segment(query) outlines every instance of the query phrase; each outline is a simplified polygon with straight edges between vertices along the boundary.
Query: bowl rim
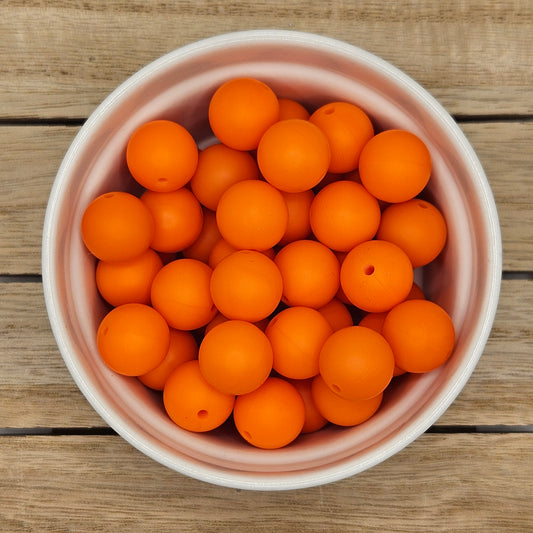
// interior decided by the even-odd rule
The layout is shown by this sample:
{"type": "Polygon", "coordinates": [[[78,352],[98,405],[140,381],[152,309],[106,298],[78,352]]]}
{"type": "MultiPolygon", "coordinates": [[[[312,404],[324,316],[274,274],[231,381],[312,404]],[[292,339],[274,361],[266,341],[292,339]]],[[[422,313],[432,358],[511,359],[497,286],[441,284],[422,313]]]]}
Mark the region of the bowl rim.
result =
{"type": "Polygon", "coordinates": [[[44,218],[41,258],[44,299],[52,331],[64,362],[80,390],[101,418],[129,443],[156,461],[187,476],[222,486],[253,490],[282,490],[306,488],[336,481],[352,476],[380,463],[400,451],[426,431],[449,407],[468,381],[482,354],[494,321],[500,293],[502,265],[502,246],[498,212],[488,180],[475,152],[461,129],[441,104],[425,89],[412,78],[387,61],[361,48],[337,39],[312,33],[291,30],[263,29],[223,33],[188,44],[169,52],[146,65],[125,80],[104,99],[90,115],[75,136],[59,168],[52,186],[44,218]],[[453,134],[477,174],[490,235],[489,254],[491,260],[488,285],[490,291],[486,298],[486,309],[477,339],[470,356],[458,379],[433,399],[426,415],[400,429],[392,443],[390,437],[369,450],[358,454],[356,459],[348,458],[315,469],[282,473],[245,472],[210,465],[189,457],[177,458],[167,456],[161,446],[156,450],[151,440],[140,437],[133,425],[122,423],[92,391],[79,366],[70,356],[72,348],[66,326],[57,310],[58,294],[53,282],[56,260],[49,251],[55,248],[55,231],[59,212],[57,200],[61,197],[66,185],[69,168],[79,148],[117,100],[153,73],[170,63],[223,46],[236,46],[260,42],[278,43],[280,42],[328,51],[362,62],[388,76],[411,92],[438,117],[453,134]]]}

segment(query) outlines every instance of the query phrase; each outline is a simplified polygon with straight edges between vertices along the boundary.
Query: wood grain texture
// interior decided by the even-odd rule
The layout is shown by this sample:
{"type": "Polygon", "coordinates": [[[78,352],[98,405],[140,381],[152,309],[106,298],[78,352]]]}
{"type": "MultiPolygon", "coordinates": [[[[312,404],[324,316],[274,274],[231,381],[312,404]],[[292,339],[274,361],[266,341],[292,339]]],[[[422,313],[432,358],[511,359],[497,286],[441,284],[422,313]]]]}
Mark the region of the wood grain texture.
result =
{"type": "Polygon", "coordinates": [[[531,320],[531,310],[533,306],[533,280],[508,280],[502,282],[501,296],[494,324],[485,350],[470,380],[449,409],[439,420],[437,424],[533,424],[533,361],[531,357],[533,353],[533,324],[531,320]]]}
{"type": "Polygon", "coordinates": [[[16,533],[24,531],[61,532],[87,531],[230,532],[365,532],[525,532],[533,529],[533,518],[530,507],[533,485],[533,434],[497,435],[431,435],[425,434],[398,454],[372,469],[345,480],[320,487],[288,492],[250,492],[214,486],[185,477],[157,464],[134,449],[118,436],[4,437],[0,449],[0,522],[2,530],[16,533]]]}
{"type": "Polygon", "coordinates": [[[403,70],[423,85],[454,114],[525,114],[533,111],[533,95],[530,89],[533,71],[533,54],[530,37],[533,20],[533,4],[527,0],[444,0],[439,2],[391,1],[385,2],[373,0],[361,3],[312,0],[223,2],[210,0],[166,2],[125,1],[101,2],[7,0],[2,3],[0,22],[0,118],[19,117],[85,117],[114,88],[141,67],[173,49],[206,37],[232,31],[261,28],[272,28],[306,31],[337,38],[377,54],[403,70]]]}
{"type": "Polygon", "coordinates": [[[0,234],[0,256],[1,274],[40,274],[42,229],[49,195],[57,171],[64,156],[78,129],[74,127],[51,126],[0,126],[0,165],[2,181],[2,193],[0,201],[0,223],[3,230],[0,234]]]}
{"type": "MultiPolygon", "coordinates": [[[[48,196],[61,161],[79,128],[70,126],[0,126],[0,167],[2,171],[3,193],[0,197],[0,223],[10,231],[0,232],[0,274],[40,274],[41,233],[48,196]]],[[[504,270],[533,270],[533,160],[530,153],[533,142],[533,122],[528,122],[461,123],[464,131],[477,153],[489,179],[499,211],[504,253],[504,270]]]]}
{"type": "Polygon", "coordinates": [[[533,3],[529,0],[369,0],[362,2],[307,0],[284,1],[160,0],[5,0],[0,3],[0,276],[0,532],[213,532],[279,533],[318,532],[533,532],[533,330],[533,156],[533,49],[532,45],[533,3]],[[49,193],[59,165],[82,122],[113,89],[143,66],[178,47],[219,33],[256,28],[274,28],[306,31],[337,38],[375,53],[413,77],[455,115],[482,162],[495,196],[502,228],[504,269],[517,277],[503,280],[499,309],[487,346],[469,382],[435,427],[385,462],[352,478],[319,487],[290,492],[250,492],[213,486],[175,473],[150,459],[111,432],[78,389],[61,358],[49,326],[39,281],[42,225],[49,193]]]}
{"type": "MultiPolygon", "coordinates": [[[[76,387],[56,347],[49,325],[42,297],[40,283],[2,283],[0,287],[0,330],[4,332],[4,340],[0,348],[0,427],[88,427],[105,425],[76,387]]],[[[533,308],[533,281],[514,280],[503,282],[501,299],[492,333],[483,355],[469,382],[438,424],[492,425],[505,424],[516,425],[533,424],[533,325],[529,311],[533,308]]]]}
{"type": "Polygon", "coordinates": [[[487,123],[464,123],[460,125],[474,149],[483,166],[493,192],[499,214],[503,248],[503,270],[517,270],[522,271],[533,270],[533,157],[532,153],[533,141],[533,122],[489,122],[487,123]]]}
{"type": "Polygon", "coordinates": [[[49,326],[40,283],[0,283],[0,330],[3,336],[0,352],[0,427],[87,427],[104,425],[103,421],[87,402],[77,387],[62,359],[49,326]]]}

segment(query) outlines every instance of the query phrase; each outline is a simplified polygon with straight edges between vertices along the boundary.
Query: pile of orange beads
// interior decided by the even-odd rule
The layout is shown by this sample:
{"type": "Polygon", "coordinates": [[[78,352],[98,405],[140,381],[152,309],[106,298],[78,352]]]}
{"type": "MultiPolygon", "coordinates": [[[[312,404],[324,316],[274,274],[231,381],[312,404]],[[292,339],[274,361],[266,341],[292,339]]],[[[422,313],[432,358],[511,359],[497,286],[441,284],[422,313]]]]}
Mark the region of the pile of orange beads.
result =
{"type": "Polygon", "coordinates": [[[97,329],[97,347],[104,362],[119,374],[137,377],[144,385],[162,393],[165,411],[179,427],[196,432],[210,431],[231,419],[241,437],[258,448],[271,449],[287,446],[302,433],[314,432],[329,424],[353,427],[375,414],[392,379],[400,374],[429,372],[444,363],[452,353],[456,337],[451,318],[440,306],[426,299],[414,280],[414,271],[437,258],[447,242],[446,222],[436,206],[421,197],[432,172],[430,152],[420,138],[405,130],[376,131],[367,113],[348,102],[330,102],[311,113],[297,101],[278,97],[268,85],[254,78],[237,78],[222,84],[210,98],[208,122],[218,142],[200,151],[194,138],[182,125],[170,120],[154,120],[139,127],[129,139],[125,157],[133,179],[145,190],[138,196],[122,191],[110,191],[91,201],[84,214],[80,231],[88,250],[97,258],[96,283],[100,294],[112,307],[97,329]]]}

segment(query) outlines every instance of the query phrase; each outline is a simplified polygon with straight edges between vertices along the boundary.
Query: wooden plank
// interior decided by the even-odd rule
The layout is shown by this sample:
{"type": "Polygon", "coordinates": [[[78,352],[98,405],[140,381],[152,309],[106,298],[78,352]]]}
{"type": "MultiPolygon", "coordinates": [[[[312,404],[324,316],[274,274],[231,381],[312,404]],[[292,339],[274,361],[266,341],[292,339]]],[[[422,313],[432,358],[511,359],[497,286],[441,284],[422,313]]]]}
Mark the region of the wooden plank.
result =
{"type": "Polygon", "coordinates": [[[288,492],[252,492],[215,486],[185,477],[157,464],[134,449],[118,436],[0,437],[0,521],[4,530],[14,533],[25,531],[59,532],[92,530],[97,531],[219,532],[240,531],[251,533],[279,531],[284,532],[392,531],[397,532],[527,532],[533,528],[531,501],[533,485],[533,434],[489,435],[483,434],[430,435],[426,434],[386,462],[351,478],[324,486],[288,492]]]}
{"type": "Polygon", "coordinates": [[[533,53],[530,44],[530,32],[533,19],[533,4],[520,0],[494,0],[423,2],[405,0],[389,3],[385,10],[381,1],[373,0],[362,3],[310,0],[259,2],[255,1],[233,2],[214,1],[146,2],[142,0],[107,2],[39,1],[11,0],[3,3],[0,21],[0,118],[27,117],[86,117],[110,91],[141,67],[173,49],[203,38],[226,32],[259,28],[274,28],[307,31],[337,38],[366,49],[386,59],[416,79],[439,99],[454,114],[516,113],[523,114],[533,112],[533,95],[530,90],[533,70],[533,53]]]}
{"type": "Polygon", "coordinates": [[[492,189],[499,213],[503,247],[503,270],[533,270],[533,159],[530,154],[533,143],[533,122],[489,123],[462,123],[461,127],[475,150],[483,166],[492,189]]]}
{"type": "Polygon", "coordinates": [[[533,324],[531,320],[531,310],[533,306],[533,280],[503,280],[502,285],[501,296],[493,328],[485,350],[470,380],[451,406],[439,420],[437,424],[489,424],[533,424],[533,361],[531,355],[533,351],[533,324]]]}
{"type": "MultiPolygon", "coordinates": [[[[41,229],[50,189],[61,161],[77,131],[78,127],[56,126],[0,126],[0,165],[2,169],[3,193],[0,198],[0,223],[7,230],[0,233],[0,274],[40,274],[41,229]]],[[[533,161],[530,156],[530,150],[533,140],[533,122],[492,122],[488,123],[465,123],[461,125],[476,151],[484,167],[493,190],[499,211],[503,238],[504,258],[504,270],[533,270],[533,180],[529,179],[533,172],[533,161]]]]}
{"type": "Polygon", "coordinates": [[[60,164],[78,129],[74,127],[58,126],[0,126],[0,168],[2,168],[2,193],[0,201],[0,223],[3,230],[0,234],[0,262],[2,274],[39,274],[41,269],[41,246],[42,230],[46,208],[51,187],[60,164]]]}
{"type": "MultiPolygon", "coordinates": [[[[5,332],[0,348],[0,427],[87,427],[105,425],[76,387],[56,347],[49,325],[39,283],[0,283],[0,331],[5,332]]],[[[516,425],[533,424],[533,362],[531,358],[533,351],[533,325],[529,314],[533,304],[533,280],[503,281],[501,301],[492,333],[484,353],[469,382],[454,403],[437,424],[493,425],[502,424],[516,425]]]]}
{"type": "Polygon", "coordinates": [[[37,283],[0,283],[0,329],[3,333],[0,362],[0,427],[84,427],[105,425],[102,420],[87,402],[73,381],[61,357],[51,331],[44,304],[41,285],[37,283]]]}

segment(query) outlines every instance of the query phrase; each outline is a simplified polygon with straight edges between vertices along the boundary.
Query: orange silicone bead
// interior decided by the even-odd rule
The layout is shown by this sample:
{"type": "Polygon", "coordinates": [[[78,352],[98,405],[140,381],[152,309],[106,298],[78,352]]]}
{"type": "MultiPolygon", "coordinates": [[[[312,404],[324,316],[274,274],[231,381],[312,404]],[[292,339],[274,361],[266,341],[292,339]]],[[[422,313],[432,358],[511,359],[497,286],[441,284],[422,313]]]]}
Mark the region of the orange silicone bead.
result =
{"type": "Polygon", "coordinates": [[[412,266],[408,257],[399,247],[386,241],[374,240],[362,243],[349,252],[343,261],[340,274],[341,286],[346,296],[354,305],[367,312],[380,312],[388,310],[405,299],[412,287],[414,275],[412,266]]]}
{"type": "Polygon", "coordinates": [[[280,190],[287,192],[301,192],[310,189],[320,182],[327,172],[331,157],[329,143],[323,132],[316,126],[308,121],[299,119],[287,119],[274,124],[262,135],[257,151],[257,160],[260,171],[267,181],[280,190]]]}
{"type": "Polygon", "coordinates": [[[153,281],[151,292],[152,305],[164,316],[170,326],[176,329],[191,330],[204,326],[216,315],[217,310],[211,297],[210,284],[212,269],[207,265],[197,260],[185,258],[175,260],[167,264],[158,272],[153,281]]]}
{"type": "Polygon", "coordinates": [[[210,101],[208,113],[210,126],[216,137],[223,143],[232,148],[245,151],[256,149],[262,135],[279,117],[279,104],[276,95],[268,85],[256,78],[234,78],[222,84],[215,92],[210,101]]]}
{"type": "Polygon", "coordinates": [[[333,331],[329,323],[320,312],[311,308],[298,306],[288,308],[280,312],[270,320],[265,332],[272,346],[274,356],[273,367],[278,373],[285,377],[297,379],[305,379],[315,376],[319,371],[319,354],[324,343],[333,331]]]}
{"type": "Polygon", "coordinates": [[[305,410],[305,421],[301,433],[303,434],[315,432],[324,427],[328,422],[324,416],[320,412],[316,406],[312,394],[312,386],[313,378],[307,379],[292,379],[288,380],[297,390],[300,394],[304,402],[305,410]]]}
{"type": "Polygon", "coordinates": [[[452,320],[446,311],[436,303],[426,300],[415,299],[405,301],[396,306],[388,313],[383,325],[382,333],[392,348],[397,365],[408,372],[419,373],[429,372],[446,362],[452,354],[455,342],[455,330],[452,320]]]}
{"type": "Polygon", "coordinates": [[[284,98],[278,98],[279,106],[279,120],[296,119],[300,119],[305,120],[309,119],[310,114],[304,106],[298,102],[292,99],[284,98]]]}
{"type": "Polygon", "coordinates": [[[207,383],[201,373],[198,360],[192,360],[183,363],[173,371],[166,381],[163,393],[163,400],[165,409],[172,421],[182,428],[194,432],[205,432],[217,428],[227,420],[231,414],[235,401],[235,396],[222,393],[207,383]]]}
{"type": "Polygon", "coordinates": [[[374,237],[380,224],[381,213],[378,201],[361,185],[355,182],[347,180],[342,180],[331,183],[318,192],[312,203],[309,214],[311,229],[318,240],[330,248],[337,251],[349,251],[357,245],[374,237]]]}
{"type": "Polygon", "coordinates": [[[253,157],[247,152],[233,149],[223,144],[216,144],[206,148],[200,152],[197,169],[190,182],[191,189],[199,201],[206,207],[215,211],[221,196],[230,186],[240,181],[259,178],[259,170],[253,157]]]}
{"type": "Polygon", "coordinates": [[[382,331],[383,324],[387,315],[388,311],[383,312],[367,313],[359,322],[359,326],[370,328],[379,333],[383,332],[382,331]]]}
{"type": "Polygon", "coordinates": [[[143,384],[155,390],[163,391],[167,379],[174,370],[183,363],[190,360],[196,359],[198,354],[198,345],[193,335],[187,331],[176,330],[172,328],[170,330],[170,338],[169,347],[166,356],[160,364],[152,370],[145,374],[139,375],[138,378],[143,384]]]}
{"type": "MultiPolygon", "coordinates": [[[[383,332],[382,331],[382,327],[386,316],[388,311],[380,312],[368,313],[360,320],[359,325],[372,328],[379,333],[383,332]]],[[[422,291],[419,286],[415,283],[413,283],[411,290],[407,296],[406,296],[405,300],[416,299],[426,299],[422,291]]]]}
{"type": "Polygon", "coordinates": [[[259,388],[252,392],[236,398],[233,414],[236,427],[241,436],[248,442],[257,447],[265,449],[276,449],[287,445],[296,439],[303,427],[305,419],[305,407],[303,399],[295,387],[285,380],[270,376],[259,388]]]}
{"type": "Polygon", "coordinates": [[[280,271],[283,281],[283,301],[291,306],[303,306],[317,308],[321,307],[330,301],[336,294],[339,288],[339,276],[340,268],[338,259],[332,251],[320,242],[309,240],[300,240],[289,243],[280,250],[276,256],[275,261],[280,271]]]}
{"type": "Polygon", "coordinates": [[[219,324],[229,320],[229,319],[222,314],[222,313],[218,312],[212,320],[207,324],[206,325],[204,329],[204,336],[212,329],[219,324]]]}
{"type": "Polygon", "coordinates": [[[163,266],[162,260],[154,250],[149,249],[140,255],[125,261],[111,262],[99,261],[96,268],[96,282],[99,292],[106,301],[115,307],[127,303],[134,303],[151,304],[150,295],[152,282],[156,274],[163,266]]]}
{"type": "Polygon", "coordinates": [[[224,239],[220,238],[214,245],[209,255],[208,262],[209,266],[214,269],[221,261],[230,255],[238,250],[224,239]]]}
{"type": "Polygon", "coordinates": [[[163,317],[151,307],[143,304],[132,303],[122,305],[111,310],[102,320],[97,330],[97,345],[99,353],[106,365],[119,374],[130,376],[142,375],[158,366],[163,360],[168,350],[170,339],[169,327],[163,317]]]}
{"type": "Polygon", "coordinates": [[[277,307],[282,296],[283,284],[281,273],[275,263],[264,254],[253,250],[240,250],[233,253],[218,263],[213,272],[210,283],[210,288],[213,301],[220,312],[228,318],[255,322],[263,319],[270,315],[277,307]]]}
{"type": "Polygon", "coordinates": [[[154,222],[150,212],[140,199],[130,193],[115,191],[100,195],[90,203],[84,212],[81,223],[81,230],[83,241],[91,253],[99,259],[105,261],[122,261],[134,258],[149,249],[154,233],[154,222]]]}
{"type": "Polygon", "coordinates": [[[378,239],[389,241],[397,245],[405,251],[414,267],[424,266],[432,261],[440,254],[446,242],[447,230],[445,219],[439,210],[432,203],[416,198],[408,201],[391,205],[384,210],[377,234],[378,239]]]}
{"type": "Polygon", "coordinates": [[[383,397],[383,393],[372,398],[364,400],[349,400],[342,398],[334,393],[325,383],[321,375],[317,375],[313,380],[311,389],[314,402],[320,414],[330,422],[340,426],[354,426],[363,423],[374,415],[380,407],[383,397]]]}
{"type": "Polygon", "coordinates": [[[331,149],[331,160],[328,171],[335,173],[343,173],[351,171],[358,167],[360,154],[365,144],[374,136],[374,129],[371,121],[367,114],[360,108],[348,102],[334,102],[323,105],[310,116],[309,121],[319,127],[325,134],[328,139],[331,149]]]}
{"type": "Polygon", "coordinates": [[[198,357],[201,371],[204,378],[215,388],[223,393],[237,395],[249,393],[256,389],[263,384],[271,372],[273,359],[273,352],[269,341],[264,332],[254,325],[248,322],[239,320],[229,320],[221,323],[212,328],[205,336],[200,345],[198,357]]]}
{"type": "Polygon", "coordinates": [[[245,180],[232,185],[222,196],[217,207],[216,216],[218,227],[223,238],[236,248],[243,249],[265,250],[271,248],[279,242],[285,233],[288,222],[288,209],[281,192],[266,182],[257,180],[245,180]]]}
{"type": "Polygon", "coordinates": [[[337,395],[350,400],[368,399],[383,392],[392,379],[395,364],[393,352],[389,344],[382,335],[371,329],[359,326],[353,326],[336,331],[328,338],[322,347],[319,360],[320,374],[326,383],[337,395]]]}
{"type": "MultiPolygon", "coordinates": [[[[239,250],[230,244],[222,238],[220,238],[213,247],[209,255],[208,262],[209,266],[214,269],[221,261],[233,253],[239,250]]],[[[273,260],[275,257],[276,251],[272,248],[265,250],[260,251],[269,258],[273,260]]]]}
{"type": "Polygon", "coordinates": [[[366,143],[361,153],[359,163],[359,172],[362,183],[369,192],[380,200],[393,203],[407,201],[418,195],[424,188],[429,180],[432,168],[431,157],[428,149],[422,140],[412,133],[402,130],[387,130],[376,135],[366,143]]]}
{"type": "Polygon", "coordinates": [[[415,283],[413,283],[412,287],[409,293],[406,298],[406,300],[415,299],[426,299],[424,294],[421,288],[415,283]]]}
{"type": "Polygon", "coordinates": [[[347,306],[342,301],[337,298],[333,298],[330,302],[319,308],[318,310],[326,319],[334,331],[353,325],[353,318],[347,306]]]}
{"type": "Polygon", "coordinates": [[[161,252],[177,252],[193,244],[200,234],[203,226],[203,211],[200,204],[191,191],[184,187],[175,191],[167,192],[156,192],[148,190],[140,198],[150,211],[155,223],[155,229],[153,238],[151,242],[151,248],[161,252]]]}
{"type": "MultiPolygon", "coordinates": [[[[383,312],[379,313],[369,313],[360,320],[358,325],[360,326],[369,328],[381,334],[382,332],[384,322],[388,312],[383,312]]],[[[405,370],[402,369],[395,364],[394,372],[393,373],[393,377],[404,374],[405,370]]]]}
{"type": "Polygon", "coordinates": [[[187,258],[195,259],[207,263],[209,259],[209,255],[214,245],[221,237],[216,221],[216,217],[215,212],[205,208],[203,210],[203,225],[200,233],[197,239],[189,246],[182,251],[183,255],[187,258]]]}
{"type": "Polygon", "coordinates": [[[279,242],[280,246],[296,240],[306,239],[311,234],[310,215],[310,211],[311,205],[315,196],[312,190],[308,190],[297,193],[292,193],[282,192],[285,201],[288,209],[288,222],[286,230],[282,238],[279,242]]]}
{"type": "Polygon", "coordinates": [[[128,167],[134,179],[147,189],[162,192],[167,192],[179,189],[187,183],[195,172],[198,161],[198,151],[195,141],[189,132],[181,125],[169,120],[155,120],[144,124],[135,131],[129,140],[126,152],[126,159],[128,167]]]}

